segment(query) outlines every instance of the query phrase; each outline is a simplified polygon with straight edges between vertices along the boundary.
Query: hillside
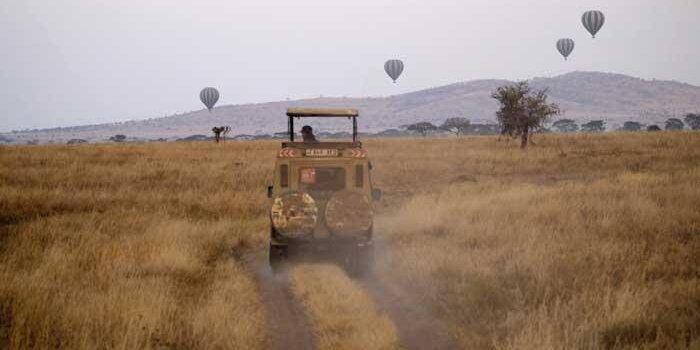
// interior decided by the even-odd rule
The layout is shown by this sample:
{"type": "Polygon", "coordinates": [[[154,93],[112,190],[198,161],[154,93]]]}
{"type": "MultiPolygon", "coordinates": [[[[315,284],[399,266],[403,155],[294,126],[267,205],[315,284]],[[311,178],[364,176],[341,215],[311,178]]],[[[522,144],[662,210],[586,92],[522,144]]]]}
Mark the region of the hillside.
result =
{"type": "MultiPolygon", "coordinates": [[[[511,82],[506,80],[474,80],[382,98],[322,98],[252,104],[219,106],[210,112],[203,110],[168,117],[120,123],[25,131],[8,134],[0,134],[0,140],[11,140],[20,144],[34,139],[42,143],[51,140],[59,142],[74,138],[86,139],[90,141],[103,141],[116,134],[145,139],[167,138],[172,139],[195,134],[210,134],[211,127],[218,125],[229,125],[233,127],[233,134],[268,134],[284,130],[287,124],[283,117],[285,109],[290,106],[351,107],[359,109],[361,113],[360,128],[365,131],[378,131],[417,121],[428,121],[439,123],[448,117],[464,116],[477,121],[493,120],[497,105],[489,95],[498,87],[511,82]]],[[[645,80],[618,74],[591,72],[574,72],[550,78],[534,78],[531,85],[537,89],[548,88],[553,101],[559,103],[565,112],[566,117],[580,120],[605,119],[612,127],[630,119],[646,122],[660,122],[671,116],[700,111],[700,87],[669,81],[645,80]]]]}

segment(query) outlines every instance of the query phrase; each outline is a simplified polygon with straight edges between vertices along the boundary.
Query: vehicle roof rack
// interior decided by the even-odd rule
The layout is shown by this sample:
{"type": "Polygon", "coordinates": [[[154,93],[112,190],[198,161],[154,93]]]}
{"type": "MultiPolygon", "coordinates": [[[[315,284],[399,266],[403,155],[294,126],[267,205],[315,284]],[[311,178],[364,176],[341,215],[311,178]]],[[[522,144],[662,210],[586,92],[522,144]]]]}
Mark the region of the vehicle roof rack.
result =
{"type": "Polygon", "coordinates": [[[358,117],[358,111],[354,109],[341,109],[319,108],[288,108],[286,114],[290,117],[358,117]]]}
{"type": "Polygon", "coordinates": [[[309,117],[346,117],[352,120],[352,139],[353,143],[357,141],[357,124],[358,110],[354,109],[342,109],[320,108],[288,108],[286,113],[288,117],[288,131],[290,138],[290,142],[294,142],[294,118],[309,117]]]}

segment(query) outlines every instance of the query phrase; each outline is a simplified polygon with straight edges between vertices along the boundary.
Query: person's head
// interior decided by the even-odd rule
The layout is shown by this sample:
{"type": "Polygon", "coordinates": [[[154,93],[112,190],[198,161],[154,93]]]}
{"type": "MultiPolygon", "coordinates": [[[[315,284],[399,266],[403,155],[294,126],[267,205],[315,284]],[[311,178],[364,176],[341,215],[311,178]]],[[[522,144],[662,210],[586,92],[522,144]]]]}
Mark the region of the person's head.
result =
{"type": "Polygon", "coordinates": [[[301,132],[303,136],[312,135],[313,135],[313,130],[311,126],[307,125],[306,125],[302,127],[301,132]]]}

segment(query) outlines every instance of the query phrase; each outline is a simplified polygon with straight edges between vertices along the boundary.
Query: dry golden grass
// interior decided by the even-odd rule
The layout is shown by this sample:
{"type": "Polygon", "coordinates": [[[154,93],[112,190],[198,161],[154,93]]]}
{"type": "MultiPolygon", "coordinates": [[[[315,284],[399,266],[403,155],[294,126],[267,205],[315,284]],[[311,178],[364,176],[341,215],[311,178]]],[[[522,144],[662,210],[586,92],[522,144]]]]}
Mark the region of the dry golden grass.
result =
{"type": "Polygon", "coordinates": [[[339,349],[398,349],[398,339],[395,327],[386,315],[378,315],[372,301],[366,293],[362,290],[339,268],[333,265],[302,265],[292,271],[290,277],[290,283],[295,295],[306,309],[313,325],[317,339],[317,347],[322,350],[339,349]]]}
{"type": "Polygon", "coordinates": [[[0,149],[0,229],[2,249],[0,257],[0,343],[10,348],[155,348],[159,347],[192,348],[264,348],[266,344],[264,312],[254,282],[231,257],[252,245],[260,245],[263,239],[265,202],[263,186],[265,179],[240,175],[239,169],[256,169],[262,174],[262,165],[253,158],[227,152],[223,149],[197,144],[148,144],[144,145],[102,145],[79,147],[9,147],[0,149]]]}
{"type": "MultiPolygon", "coordinates": [[[[393,158],[378,165],[378,172],[387,167],[403,167],[403,174],[392,177],[403,183],[391,185],[389,193],[407,188],[418,194],[409,198],[405,204],[380,220],[376,228],[390,239],[391,257],[382,277],[415,288],[447,323],[466,349],[690,348],[700,347],[700,170],[700,134],[695,133],[540,137],[537,146],[525,152],[506,148],[493,139],[434,142],[415,145],[417,154],[426,155],[421,146],[434,156],[425,162],[393,158]],[[438,149],[460,148],[461,152],[442,152],[438,149]]],[[[388,144],[381,152],[398,152],[411,153],[413,145],[388,144]]]]}
{"type": "MultiPolygon", "coordinates": [[[[365,143],[374,164],[373,184],[384,190],[376,225],[377,236],[387,242],[386,263],[378,266],[379,281],[410,290],[445,322],[464,347],[472,349],[653,348],[700,348],[700,206],[700,133],[657,133],[536,136],[537,145],[523,153],[516,144],[493,137],[467,137],[460,139],[369,140],[365,143]]],[[[228,142],[225,146],[207,143],[0,147],[0,343],[3,347],[126,348],[172,347],[185,348],[263,348],[267,346],[264,310],[254,282],[236,258],[246,250],[266,247],[268,203],[264,191],[270,180],[277,142],[228,142]]],[[[341,272],[320,273],[331,268],[306,266],[297,273],[297,288],[305,288],[304,299],[317,301],[307,311],[331,309],[339,299],[332,293],[361,293],[341,272]]],[[[365,298],[363,310],[372,318],[371,303],[365,298]]]]}

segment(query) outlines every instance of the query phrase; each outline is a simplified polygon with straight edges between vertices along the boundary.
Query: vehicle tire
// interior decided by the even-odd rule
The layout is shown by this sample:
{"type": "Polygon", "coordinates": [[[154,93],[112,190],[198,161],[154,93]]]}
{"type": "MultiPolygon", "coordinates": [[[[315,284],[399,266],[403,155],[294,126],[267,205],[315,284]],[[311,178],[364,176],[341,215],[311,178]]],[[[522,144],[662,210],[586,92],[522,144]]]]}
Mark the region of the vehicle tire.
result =
{"type": "Polygon", "coordinates": [[[282,271],[287,262],[288,258],[288,248],[285,246],[274,245],[270,244],[269,249],[269,265],[274,275],[282,271]]]}

